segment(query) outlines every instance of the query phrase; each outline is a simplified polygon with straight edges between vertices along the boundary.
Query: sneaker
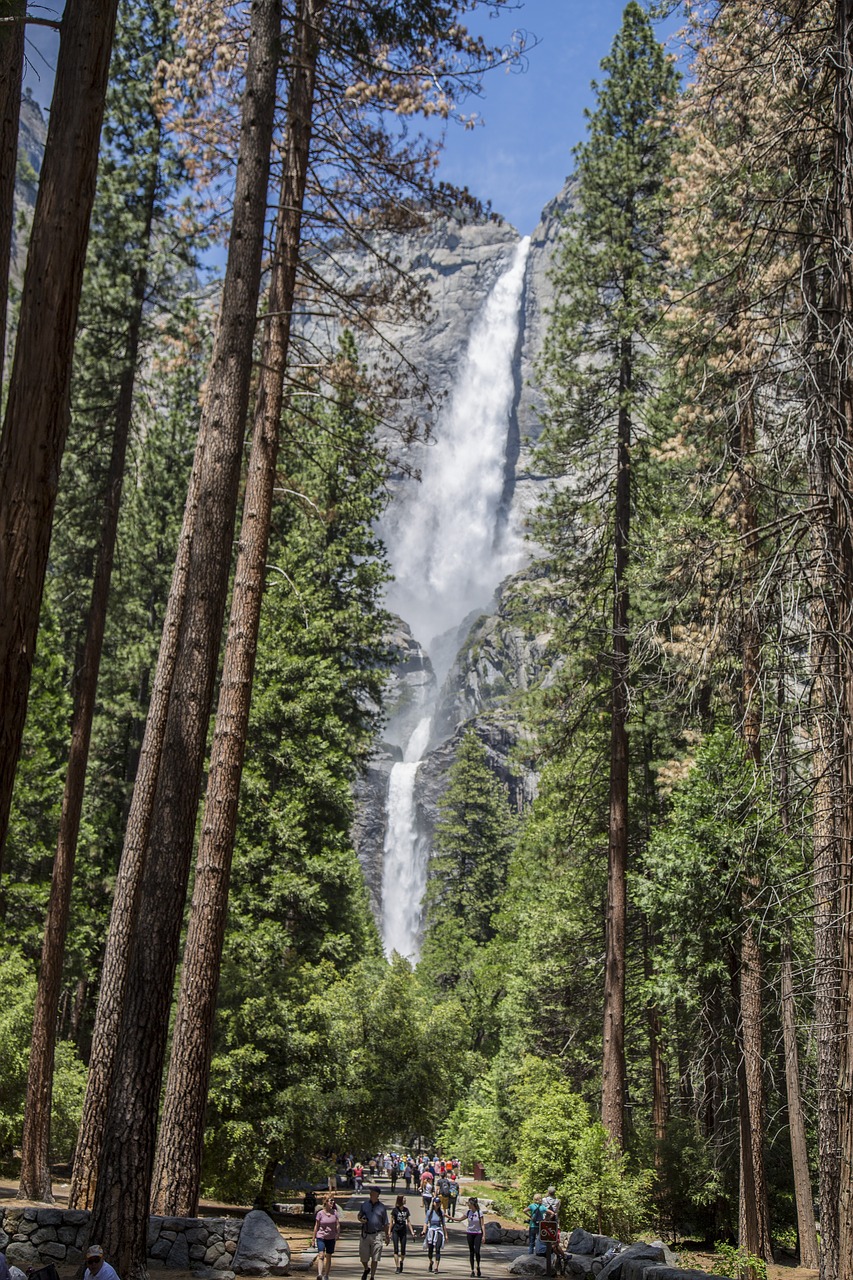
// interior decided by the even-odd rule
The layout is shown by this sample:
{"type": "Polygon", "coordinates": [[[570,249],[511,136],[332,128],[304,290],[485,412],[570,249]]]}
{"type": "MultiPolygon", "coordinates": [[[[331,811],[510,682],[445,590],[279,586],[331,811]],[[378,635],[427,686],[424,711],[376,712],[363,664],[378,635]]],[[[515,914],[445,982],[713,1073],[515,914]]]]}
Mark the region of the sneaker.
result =
{"type": "Polygon", "coordinates": [[[433,1262],[431,1259],[429,1262],[428,1270],[431,1272],[433,1271],[433,1262]]]}
{"type": "Polygon", "coordinates": [[[362,1276],[362,1280],[368,1280],[369,1270],[369,1268],[365,1268],[363,1271],[362,1276]]]}

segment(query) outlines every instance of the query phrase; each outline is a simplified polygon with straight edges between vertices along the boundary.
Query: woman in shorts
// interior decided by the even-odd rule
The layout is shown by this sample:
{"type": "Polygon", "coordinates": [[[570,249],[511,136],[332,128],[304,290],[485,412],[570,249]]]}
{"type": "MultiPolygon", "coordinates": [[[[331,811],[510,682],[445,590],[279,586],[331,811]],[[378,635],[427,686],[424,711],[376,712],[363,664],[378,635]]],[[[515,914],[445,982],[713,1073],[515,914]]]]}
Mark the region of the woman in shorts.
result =
{"type": "Polygon", "coordinates": [[[312,1247],[317,1247],[317,1278],[321,1280],[329,1275],[331,1260],[341,1229],[339,1212],[336,1206],[336,1198],[334,1194],[327,1194],[323,1200],[322,1207],[316,1211],[312,1243],[312,1247]]]}

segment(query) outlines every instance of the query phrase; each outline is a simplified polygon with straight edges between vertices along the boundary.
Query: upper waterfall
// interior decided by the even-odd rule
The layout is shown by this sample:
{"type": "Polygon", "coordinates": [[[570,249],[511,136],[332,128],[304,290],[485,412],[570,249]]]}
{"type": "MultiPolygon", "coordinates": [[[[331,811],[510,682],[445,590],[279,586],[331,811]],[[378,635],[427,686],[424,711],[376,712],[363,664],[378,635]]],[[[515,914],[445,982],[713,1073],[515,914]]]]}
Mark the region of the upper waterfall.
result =
{"type": "Polygon", "coordinates": [[[517,538],[500,536],[498,519],[504,488],[508,434],[516,388],[513,365],[519,333],[521,303],[530,237],[518,243],[509,266],[493,288],[476,319],[447,406],[438,418],[434,442],[425,452],[421,481],[398,511],[387,540],[395,578],[389,590],[389,607],[407,622],[424,644],[459,622],[474,608],[486,604],[499,581],[519,567],[522,556],[517,538]]]}

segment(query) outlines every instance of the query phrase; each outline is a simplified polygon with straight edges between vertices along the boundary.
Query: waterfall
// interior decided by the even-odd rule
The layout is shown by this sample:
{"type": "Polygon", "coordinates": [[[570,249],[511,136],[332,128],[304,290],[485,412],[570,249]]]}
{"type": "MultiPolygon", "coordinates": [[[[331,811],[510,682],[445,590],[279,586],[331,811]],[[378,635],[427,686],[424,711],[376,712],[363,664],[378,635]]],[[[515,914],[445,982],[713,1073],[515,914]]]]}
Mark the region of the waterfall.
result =
{"type": "Polygon", "coordinates": [[[517,245],[509,266],[494,286],[475,321],[448,405],[437,422],[435,443],[426,449],[420,483],[399,508],[397,526],[388,538],[395,580],[389,591],[389,607],[408,622],[415,636],[429,648],[429,641],[461,621],[473,608],[486,605],[499,581],[520,566],[520,548],[498,544],[498,519],[504,488],[508,431],[515,392],[513,361],[518,338],[520,305],[530,237],[517,245]]]}
{"type": "MultiPolygon", "coordinates": [[[[520,312],[529,237],[518,244],[509,265],[494,286],[475,321],[447,408],[438,419],[435,444],[426,451],[421,481],[397,513],[396,525],[387,535],[395,579],[389,591],[388,606],[406,621],[418,639],[429,642],[461,622],[473,608],[486,606],[500,580],[521,566],[521,548],[508,536],[500,535],[499,518],[504,489],[507,442],[515,391],[513,363],[519,332],[520,312]]],[[[432,707],[407,741],[403,761],[392,766],[387,794],[382,896],[382,934],[385,951],[417,959],[422,929],[422,900],[426,885],[429,851],[417,828],[414,792],[418,768],[429,742],[432,707]]]]}
{"type": "Polygon", "coordinates": [[[382,901],[382,931],[384,948],[389,956],[395,950],[404,956],[416,959],[419,950],[421,923],[421,905],[426,885],[427,860],[419,846],[414,800],[414,788],[417,771],[428,742],[432,715],[425,715],[407,743],[403,762],[394,764],[390,774],[386,806],[387,820],[383,864],[382,901]]]}

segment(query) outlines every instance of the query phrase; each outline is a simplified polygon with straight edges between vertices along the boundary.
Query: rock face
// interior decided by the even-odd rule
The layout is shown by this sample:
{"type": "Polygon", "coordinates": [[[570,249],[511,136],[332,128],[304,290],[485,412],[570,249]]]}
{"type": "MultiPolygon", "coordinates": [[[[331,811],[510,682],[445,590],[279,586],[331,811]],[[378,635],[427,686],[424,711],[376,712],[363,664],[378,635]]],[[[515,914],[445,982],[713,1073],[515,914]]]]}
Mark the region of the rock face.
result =
{"type": "Polygon", "coordinates": [[[244,1220],[236,1251],[232,1261],[234,1271],[242,1275],[259,1276],[287,1274],[290,1260],[289,1247],[272,1220],[263,1210],[252,1210],[244,1220]]]}

